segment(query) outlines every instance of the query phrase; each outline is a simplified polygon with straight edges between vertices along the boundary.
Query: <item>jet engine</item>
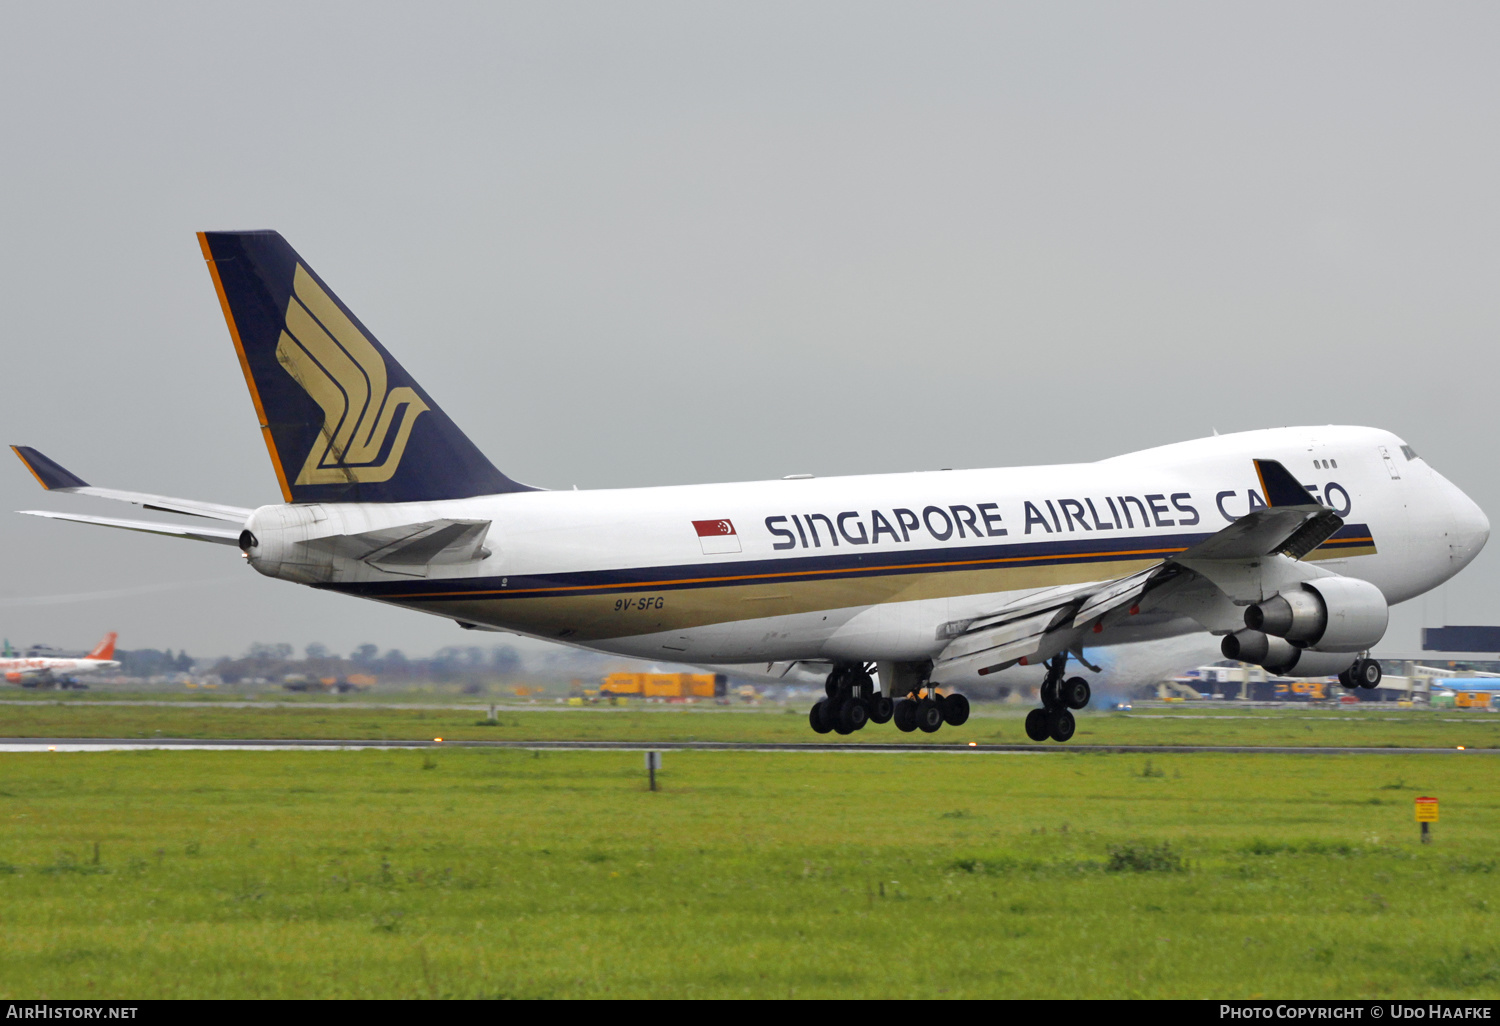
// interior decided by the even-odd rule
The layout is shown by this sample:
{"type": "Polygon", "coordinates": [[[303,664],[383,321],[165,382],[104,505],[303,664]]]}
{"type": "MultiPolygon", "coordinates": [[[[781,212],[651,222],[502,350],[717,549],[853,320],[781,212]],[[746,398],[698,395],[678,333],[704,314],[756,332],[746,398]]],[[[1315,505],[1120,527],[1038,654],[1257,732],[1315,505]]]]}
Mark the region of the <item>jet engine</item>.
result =
{"type": "Polygon", "coordinates": [[[1313,677],[1336,675],[1350,669],[1355,660],[1351,652],[1323,652],[1302,648],[1282,638],[1271,636],[1259,630],[1245,629],[1224,637],[1221,650],[1225,657],[1255,664],[1274,674],[1282,676],[1313,677]]]}
{"type": "Polygon", "coordinates": [[[1382,638],[1388,626],[1389,608],[1381,589],[1370,583],[1355,578],[1336,576],[1306,582],[1245,610],[1246,628],[1307,648],[1329,653],[1357,653],[1369,649],[1382,638]]]}
{"type": "Polygon", "coordinates": [[[1389,621],[1389,608],[1382,592],[1370,582],[1341,576],[1310,580],[1245,610],[1246,629],[1225,636],[1220,648],[1226,658],[1252,663],[1278,675],[1305,677],[1335,675],[1351,668],[1356,654],[1368,650],[1383,637],[1389,621]]]}

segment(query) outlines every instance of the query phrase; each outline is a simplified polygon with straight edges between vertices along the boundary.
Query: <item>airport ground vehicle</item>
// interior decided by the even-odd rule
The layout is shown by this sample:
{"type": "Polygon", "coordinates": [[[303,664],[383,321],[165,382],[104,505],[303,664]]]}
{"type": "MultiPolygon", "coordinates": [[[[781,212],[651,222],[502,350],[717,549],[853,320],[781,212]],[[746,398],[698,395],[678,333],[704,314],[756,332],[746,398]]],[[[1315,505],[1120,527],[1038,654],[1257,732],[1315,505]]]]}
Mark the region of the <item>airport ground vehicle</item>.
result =
{"type": "Polygon", "coordinates": [[[284,500],[254,509],[95,487],[28,446],[15,449],[45,488],[122,500],[199,519],[184,525],[37,511],[37,515],[239,547],[250,567],[270,577],[448,617],[467,629],[509,631],[618,654],[765,673],[817,672],[828,693],[808,714],[812,728],[851,731],[888,718],[926,728],[962,722],[968,709],[936,692],[1012,672],[1040,673],[1041,706],[1027,720],[1031,737],[1067,741],[1092,691],[1085,677],[1068,675],[1069,660],[1099,673],[1086,650],[1208,632],[1223,639],[1223,654],[1295,679],[1339,675],[1346,687],[1378,685],[1382,668],[1367,652],[1386,632],[1389,605],[1420,595],[1460,572],[1488,541],[1489,521],[1472,501],[1392,433],[1368,427],[1295,427],[1203,438],[1084,464],[591,491],[548,491],[513,481],[490,462],[279,234],[266,232],[201,232],[200,242],[284,500]]]}
{"type": "Polygon", "coordinates": [[[727,678],[724,674],[658,673],[616,673],[605,676],[598,693],[603,697],[635,697],[648,699],[719,698],[726,696],[727,678]]]}

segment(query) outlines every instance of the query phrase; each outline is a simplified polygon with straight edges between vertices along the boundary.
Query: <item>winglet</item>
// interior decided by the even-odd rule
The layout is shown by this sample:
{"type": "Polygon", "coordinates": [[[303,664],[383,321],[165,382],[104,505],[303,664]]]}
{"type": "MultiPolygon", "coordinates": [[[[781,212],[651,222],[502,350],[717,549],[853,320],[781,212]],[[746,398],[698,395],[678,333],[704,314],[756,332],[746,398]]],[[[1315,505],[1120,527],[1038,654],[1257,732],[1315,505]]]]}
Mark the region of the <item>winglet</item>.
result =
{"type": "Polygon", "coordinates": [[[113,660],[117,632],[109,632],[89,654],[86,658],[102,660],[113,660]]]}
{"type": "Polygon", "coordinates": [[[1264,497],[1270,507],[1298,506],[1317,506],[1321,504],[1291,474],[1279,461],[1265,459],[1255,459],[1253,461],[1262,486],[1264,497]]]}
{"type": "Polygon", "coordinates": [[[63,490],[88,487],[87,482],[67,470],[32,447],[12,445],[12,449],[46,490],[63,490]]]}

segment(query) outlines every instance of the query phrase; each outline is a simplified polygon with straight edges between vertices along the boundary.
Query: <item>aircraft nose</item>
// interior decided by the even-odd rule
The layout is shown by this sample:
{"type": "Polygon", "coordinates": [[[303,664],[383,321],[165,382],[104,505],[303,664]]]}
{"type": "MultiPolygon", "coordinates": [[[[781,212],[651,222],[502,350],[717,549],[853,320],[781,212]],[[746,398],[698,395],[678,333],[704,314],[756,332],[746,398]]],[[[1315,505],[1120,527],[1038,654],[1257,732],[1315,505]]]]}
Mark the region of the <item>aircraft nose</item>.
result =
{"type": "Polygon", "coordinates": [[[1460,490],[1454,486],[1452,500],[1456,515],[1454,528],[1450,535],[1450,558],[1457,564],[1456,569],[1466,565],[1476,557],[1486,544],[1490,533],[1489,519],[1476,503],[1460,490]]]}

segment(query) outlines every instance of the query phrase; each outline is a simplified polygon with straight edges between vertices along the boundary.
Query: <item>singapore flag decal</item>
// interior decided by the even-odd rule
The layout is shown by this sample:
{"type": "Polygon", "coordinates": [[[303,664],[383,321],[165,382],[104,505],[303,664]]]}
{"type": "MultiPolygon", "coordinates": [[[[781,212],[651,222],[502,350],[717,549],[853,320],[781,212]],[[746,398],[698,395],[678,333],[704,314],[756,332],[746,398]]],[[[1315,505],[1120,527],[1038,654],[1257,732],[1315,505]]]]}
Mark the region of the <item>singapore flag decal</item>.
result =
{"type": "Polygon", "coordinates": [[[705,555],[742,552],[741,544],[732,522],[728,519],[693,521],[692,523],[701,543],[702,551],[705,555]]]}

